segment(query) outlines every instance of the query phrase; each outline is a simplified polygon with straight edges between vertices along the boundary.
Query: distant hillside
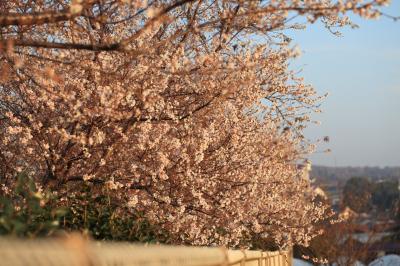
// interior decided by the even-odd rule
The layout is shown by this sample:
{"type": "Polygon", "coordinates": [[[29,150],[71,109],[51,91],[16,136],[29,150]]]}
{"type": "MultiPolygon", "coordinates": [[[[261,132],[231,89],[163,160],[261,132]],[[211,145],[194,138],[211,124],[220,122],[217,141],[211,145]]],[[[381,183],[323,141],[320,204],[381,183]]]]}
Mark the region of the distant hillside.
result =
{"type": "Polygon", "coordinates": [[[310,175],[312,178],[316,178],[320,180],[344,180],[353,177],[368,177],[372,179],[391,178],[400,178],[400,167],[386,167],[382,168],[378,167],[338,167],[316,166],[312,166],[312,170],[310,175]]]}

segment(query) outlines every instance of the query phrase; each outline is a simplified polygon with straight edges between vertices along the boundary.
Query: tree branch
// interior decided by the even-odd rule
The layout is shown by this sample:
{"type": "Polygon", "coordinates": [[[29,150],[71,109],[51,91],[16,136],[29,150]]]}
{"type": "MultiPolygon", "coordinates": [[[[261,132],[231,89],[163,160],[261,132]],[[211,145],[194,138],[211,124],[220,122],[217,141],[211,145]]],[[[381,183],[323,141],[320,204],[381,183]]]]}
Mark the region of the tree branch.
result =
{"type": "Polygon", "coordinates": [[[1,41],[4,48],[10,41],[13,46],[28,47],[44,48],[51,49],[72,49],[79,50],[100,51],[120,51],[122,47],[120,43],[102,44],[92,44],[72,43],[52,42],[38,41],[32,40],[10,39],[6,39],[1,41]]]}
{"type": "Polygon", "coordinates": [[[63,21],[67,21],[73,19],[73,18],[81,15],[81,13],[77,13],[73,14],[68,10],[64,10],[57,12],[48,12],[36,13],[26,14],[14,13],[0,14],[0,27],[8,26],[29,25],[39,25],[51,23],[55,23],[63,21]]]}

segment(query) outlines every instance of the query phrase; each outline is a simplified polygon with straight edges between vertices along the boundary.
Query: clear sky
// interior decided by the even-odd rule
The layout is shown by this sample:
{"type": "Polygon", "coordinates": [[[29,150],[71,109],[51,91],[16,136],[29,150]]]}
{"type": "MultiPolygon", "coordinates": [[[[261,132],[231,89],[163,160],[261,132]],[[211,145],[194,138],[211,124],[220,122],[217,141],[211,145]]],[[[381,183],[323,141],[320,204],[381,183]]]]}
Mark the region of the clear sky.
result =
{"type": "MultiPolygon", "coordinates": [[[[303,53],[292,67],[304,69],[302,73],[308,83],[312,84],[320,94],[329,92],[330,96],[322,104],[323,113],[312,116],[323,123],[319,126],[312,126],[306,130],[306,136],[312,140],[326,136],[330,136],[330,142],[318,147],[319,151],[329,148],[333,151],[329,154],[323,153],[317,153],[310,157],[313,164],[333,166],[400,166],[400,21],[394,22],[386,18],[368,21],[352,17],[352,21],[359,25],[360,29],[341,29],[343,37],[337,37],[328,32],[321,24],[313,24],[303,31],[290,32],[289,36],[293,38],[293,42],[299,45],[303,53]]],[[[393,15],[400,15],[400,0],[394,0],[391,6],[382,10],[393,15]]]]}

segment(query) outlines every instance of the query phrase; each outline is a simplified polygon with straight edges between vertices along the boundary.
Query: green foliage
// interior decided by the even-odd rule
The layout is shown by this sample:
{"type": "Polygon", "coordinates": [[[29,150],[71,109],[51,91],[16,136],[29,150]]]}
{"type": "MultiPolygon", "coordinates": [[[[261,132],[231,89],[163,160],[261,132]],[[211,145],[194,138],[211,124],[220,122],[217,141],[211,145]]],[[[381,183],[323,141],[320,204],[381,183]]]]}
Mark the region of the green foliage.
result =
{"type": "Polygon", "coordinates": [[[114,199],[109,191],[105,191],[101,194],[93,193],[93,187],[84,183],[80,192],[68,197],[69,212],[65,215],[62,227],[70,231],[81,231],[96,239],[101,240],[131,241],[140,242],[168,242],[168,235],[144,219],[142,213],[137,212],[118,204],[118,200],[114,199]]]}
{"type": "Polygon", "coordinates": [[[400,183],[396,180],[387,180],[389,181],[384,181],[380,182],[375,185],[374,190],[372,194],[372,203],[380,209],[385,210],[393,210],[395,209],[395,205],[400,198],[400,193],[398,188],[399,184],[400,183]]]}
{"type": "Polygon", "coordinates": [[[43,194],[38,191],[33,180],[29,178],[26,174],[22,173],[17,177],[17,181],[14,187],[13,193],[10,195],[0,195],[0,235],[9,234],[16,236],[26,236],[31,237],[49,235],[53,233],[59,226],[59,221],[67,212],[66,208],[60,207],[54,208],[53,209],[49,203],[54,200],[51,194],[43,194]]]}
{"type": "Polygon", "coordinates": [[[363,177],[353,177],[347,181],[344,187],[343,194],[343,205],[349,207],[353,210],[359,213],[368,212],[371,208],[371,203],[370,201],[373,190],[373,185],[367,178],[363,177]]]}
{"type": "Polygon", "coordinates": [[[357,212],[368,212],[372,207],[376,207],[379,211],[391,211],[394,215],[394,210],[397,203],[400,199],[400,194],[398,188],[399,184],[397,180],[386,180],[378,182],[371,182],[366,178],[355,177],[348,180],[344,186],[343,195],[343,205],[349,207],[353,210],[357,212]]]}
{"type": "Polygon", "coordinates": [[[143,214],[120,205],[118,200],[112,197],[112,193],[108,191],[96,191],[92,184],[79,183],[80,191],[73,193],[66,192],[62,193],[43,192],[39,192],[33,180],[23,173],[18,176],[15,184],[11,189],[10,193],[0,196],[0,235],[11,235],[21,237],[36,237],[49,236],[60,231],[78,231],[90,236],[95,239],[100,240],[151,242],[162,242],[167,243],[169,238],[167,234],[156,227],[143,218],[143,214]]]}
{"type": "Polygon", "coordinates": [[[272,237],[268,237],[266,238],[261,236],[260,234],[255,233],[250,236],[250,239],[244,239],[243,241],[246,245],[246,241],[252,244],[250,244],[251,249],[258,250],[263,250],[274,251],[279,250],[279,246],[276,242],[272,237]]]}

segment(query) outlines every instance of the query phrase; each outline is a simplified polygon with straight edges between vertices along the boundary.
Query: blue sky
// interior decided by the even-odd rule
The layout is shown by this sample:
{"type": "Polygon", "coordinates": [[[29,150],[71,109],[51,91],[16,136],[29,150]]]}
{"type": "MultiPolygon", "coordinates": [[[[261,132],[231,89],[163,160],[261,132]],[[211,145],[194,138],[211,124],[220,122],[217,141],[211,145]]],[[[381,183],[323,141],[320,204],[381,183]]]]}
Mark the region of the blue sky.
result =
{"type": "MultiPolygon", "coordinates": [[[[313,164],[336,166],[400,166],[400,21],[394,22],[386,18],[366,21],[352,16],[352,21],[359,25],[358,29],[345,28],[341,30],[343,37],[337,37],[328,32],[321,24],[317,23],[309,26],[306,30],[290,32],[289,36],[293,38],[293,43],[299,45],[303,53],[291,67],[296,69],[301,68],[306,82],[312,84],[321,95],[328,91],[330,95],[322,104],[323,113],[312,116],[323,123],[319,126],[310,126],[306,131],[306,136],[313,141],[326,135],[330,137],[330,143],[319,146],[318,151],[329,148],[333,151],[328,154],[319,152],[311,156],[313,164]]],[[[396,0],[382,11],[395,15],[400,15],[400,1],[396,0]]]]}

